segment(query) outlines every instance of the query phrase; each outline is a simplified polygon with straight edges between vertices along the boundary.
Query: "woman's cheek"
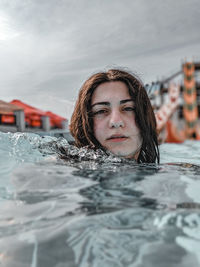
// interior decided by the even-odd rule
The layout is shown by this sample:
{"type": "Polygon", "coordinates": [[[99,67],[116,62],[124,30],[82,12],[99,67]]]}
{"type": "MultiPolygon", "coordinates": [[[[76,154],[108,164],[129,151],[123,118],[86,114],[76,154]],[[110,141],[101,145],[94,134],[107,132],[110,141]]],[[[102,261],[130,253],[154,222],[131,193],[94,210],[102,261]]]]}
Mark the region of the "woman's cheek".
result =
{"type": "Polygon", "coordinates": [[[94,120],[94,134],[96,138],[100,143],[105,139],[104,137],[106,133],[105,130],[106,130],[103,124],[100,120],[96,120],[95,122],[94,120]]]}

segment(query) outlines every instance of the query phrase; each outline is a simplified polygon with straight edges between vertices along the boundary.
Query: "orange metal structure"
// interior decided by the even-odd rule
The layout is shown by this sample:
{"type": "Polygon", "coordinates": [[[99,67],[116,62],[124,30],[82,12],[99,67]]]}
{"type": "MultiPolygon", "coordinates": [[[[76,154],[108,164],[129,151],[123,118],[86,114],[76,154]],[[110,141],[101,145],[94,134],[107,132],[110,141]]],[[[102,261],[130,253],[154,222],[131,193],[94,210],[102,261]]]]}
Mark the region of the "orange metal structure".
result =
{"type": "Polygon", "coordinates": [[[176,126],[175,126],[171,120],[168,120],[166,125],[167,135],[165,142],[170,143],[183,143],[185,140],[186,139],[185,132],[184,130],[178,130],[176,126]]]}
{"type": "Polygon", "coordinates": [[[9,124],[11,125],[15,124],[15,116],[14,112],[19,110],[23,110],[24,109],[15,105],[13,105],[4,101],[0,100],[0,124],[9,124]]]}
{"type": "Polygon", "coordinates": [[[197,97],[196,92],[194,75],[195,69],[194,64],[190,62],[188,62],[183,65],[184,79],[184,87],[183,96],[185,103],[185,104],[183,108],[183,112],[186,123],[185,130],[186,137],[189,139],[193,138],[194,136],[198,136],[197,128],[198,112],[196,98],[197,97]]]}
{"type": "MultiPolygon", "coordinates": [[[[186,62],[188,63],[183,64],[184,81],[183,94],[183,109],[184,125],[182,129],[178,128],[179,125],[176,126],[174,122],[170,118],[172,114],[170,106],[174,100],[176,102],[177,98],[170,97],[170,102],[167,104],[163,104],[156,114],[157,123],[157,127],[158,133],[165,129],[166,135],[165,142],[179,143],[183,142],[187,139],[193,139],[200,140],[200,127],[198,124],[198,116],[197,97],[195,77],[194,75],[195,71],[195,67],[194,63],[186,62]],[[168,110],[164,112],[164,108],[168,110]]],[[[170,95],[170,88],[167,93],[170,95]]],[[[200,67],[199,64],[195,64],[198,65],[199,71],[200,67]]],[[[180,123],[177,121],[178,124],[180,123]]]]}
{"type": "Polygon", "coordinates": [[[44,113],[46,114],[46,115],[50,117],[50,123],[51,127],[60,128],[64,127],[62,125],[63,120],[64,121],[66,121],[66,118],[59,116],[49,111],[48,111],[44,113]]]}
{"type": "Polygon", "coordinates": [[[66,122],[66,119],[53,113],[49,111],[46,112],[29,105],[19,100],[13,100],[9,103],[11,103],[15,105],[24,109],[26,125],[29,127],[34,127],[41,128],[42,126],[42,116],[48,116],[50,119],[50,124],[51,128],[62,128],[62,121],[65,120],[66,122]]]}
{"type": "Polygon", "coordinates": [[[42,126],[42,116],[45,116],[45,112],[43,112],[43,111],[26,104],[23,102],[19,100],[12,100],[10,103],[15,105],[24,109],[25,116],[26,126],[30,127],[34,127],[41,128],[42,126]]]}
{"type": "Polygon", "coordinates": [[[159,134],[166,126],[167,122],[177,107],[178,105],[178,101],[180,89],[179,86],[175,85],[176,84],[171,84],[169,88],[169,98],[168,102],[162,105],[159,110],[155,113],[157,124],[157,130],[159,134]]]}

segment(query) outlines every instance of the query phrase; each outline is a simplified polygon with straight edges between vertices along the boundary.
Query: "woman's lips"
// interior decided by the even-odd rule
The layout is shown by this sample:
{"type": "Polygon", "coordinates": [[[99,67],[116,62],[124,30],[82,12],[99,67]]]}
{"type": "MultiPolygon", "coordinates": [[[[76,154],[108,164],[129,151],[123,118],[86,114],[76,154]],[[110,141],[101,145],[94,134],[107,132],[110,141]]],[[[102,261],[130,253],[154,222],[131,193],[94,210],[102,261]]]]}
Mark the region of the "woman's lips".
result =
{"type": "Polygon", "coordinates": [[[124,136],[112,136],[106,139],[109,141],[114,142],[122,142],[126,140],[127,140],[128,137],[124,136]]]}

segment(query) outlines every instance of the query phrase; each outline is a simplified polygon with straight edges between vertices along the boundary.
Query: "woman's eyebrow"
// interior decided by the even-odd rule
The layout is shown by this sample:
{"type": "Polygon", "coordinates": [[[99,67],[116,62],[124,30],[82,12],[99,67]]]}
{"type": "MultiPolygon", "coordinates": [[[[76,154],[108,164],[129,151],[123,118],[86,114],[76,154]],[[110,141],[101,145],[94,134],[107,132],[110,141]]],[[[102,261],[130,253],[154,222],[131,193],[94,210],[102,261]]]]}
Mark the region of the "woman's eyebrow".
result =
{"type": "MultiPolygon", "coordinates": [[[[94,103],[91,107],[93,107],[97,105],[103,105],[110,106],[110,102],[96,102],[98,103],[94,103]]],[[[126,100],[121,100],[120,103],[120,105],[128,102],[133,102],[133,100],[131,99],[124,99],[126,100]]]]}
{"type": "Polygon", "coordinates": [[[133,100],[131,99],[124,99],[126,100],[122,100],[121,99],[120,104],[123,104],[129,102],[133,102],[133,100]]]}
{"type": "Polygon", "coordinates": [[[104,105],[109,106],[110,104],[110,102],[96,102],[98,103],[94,103],[91,107],[93,107],[97,105],[104,105]]]}

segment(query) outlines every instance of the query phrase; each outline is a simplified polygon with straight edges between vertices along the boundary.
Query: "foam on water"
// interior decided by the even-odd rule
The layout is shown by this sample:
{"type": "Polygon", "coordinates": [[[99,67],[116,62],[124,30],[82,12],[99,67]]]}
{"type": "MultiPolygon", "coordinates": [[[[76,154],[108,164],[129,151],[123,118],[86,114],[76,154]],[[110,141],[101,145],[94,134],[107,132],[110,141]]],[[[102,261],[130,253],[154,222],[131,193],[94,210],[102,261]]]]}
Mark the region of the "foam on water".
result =
{"type": "Polygon", "coordinates": [[[95,151],[88,148],[78,149],[70,144],[64,139],[58,139],[51,137],[42,138],[34,134],[6,134],[0,133],[0,259],[1,266],[17,266],[47,267],[60,266],[135,266],[139,267],[152,266],[200,266],[200,256],[199,252],[200,240],[200,202],[199,193],[200,185],[199,176],[200,142],[188,141],[181,145],[173,144],[165,144],[161,146],[161,164],[157,166],[153,164],[143,164],[139,165],[132,161],[119,158],[99,150],[95,151]]]}

